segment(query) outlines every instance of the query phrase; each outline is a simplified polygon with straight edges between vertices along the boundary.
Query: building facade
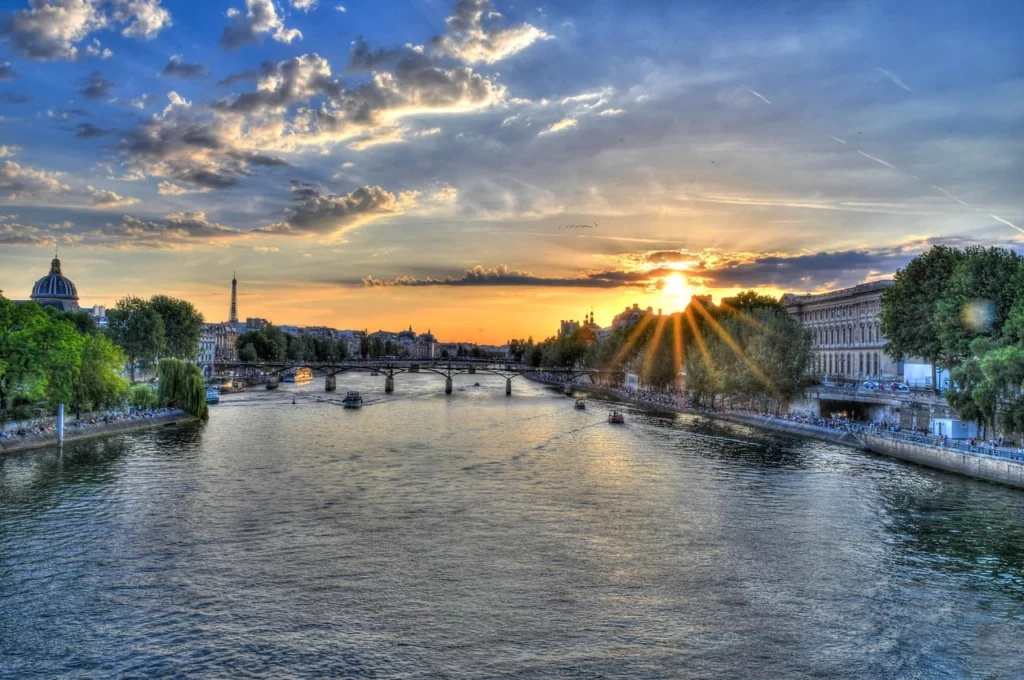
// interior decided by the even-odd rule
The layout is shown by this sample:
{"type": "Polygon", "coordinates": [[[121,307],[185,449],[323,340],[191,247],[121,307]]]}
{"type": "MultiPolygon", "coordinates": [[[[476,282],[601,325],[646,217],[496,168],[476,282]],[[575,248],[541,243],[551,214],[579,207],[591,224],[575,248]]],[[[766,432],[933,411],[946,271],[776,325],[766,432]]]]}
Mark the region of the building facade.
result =
{"type": "Polygon", "coordinates": [[[791,315],[812,331],[814,352],[813,371],[829,379],[854,380],[897,380],[902,378],[900,365],[884,352],[885,339],[880,332],[881,294],[893,281],[879,281],[821,294],[785,294],[780,301],[791,315]]]}

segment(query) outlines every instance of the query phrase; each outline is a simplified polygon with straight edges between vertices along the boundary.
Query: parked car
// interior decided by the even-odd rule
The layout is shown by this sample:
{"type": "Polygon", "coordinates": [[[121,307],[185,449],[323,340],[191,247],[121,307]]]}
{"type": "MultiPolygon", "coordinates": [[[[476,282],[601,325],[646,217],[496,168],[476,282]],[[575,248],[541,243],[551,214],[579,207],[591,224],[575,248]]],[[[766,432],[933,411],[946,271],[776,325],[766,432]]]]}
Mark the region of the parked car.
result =
{"type": "Polygon", "coordinates": [[[890,384],[890,389],[894,391],[906,392],[910,391],[908,386],[904,383],[900,382],[894,382],[890,384]]]}
{"type": "Polygon", "coordinates": [[[882,386],[876,381],[866,381],[860,386],[865,389],[876,390],[882,386]]]}

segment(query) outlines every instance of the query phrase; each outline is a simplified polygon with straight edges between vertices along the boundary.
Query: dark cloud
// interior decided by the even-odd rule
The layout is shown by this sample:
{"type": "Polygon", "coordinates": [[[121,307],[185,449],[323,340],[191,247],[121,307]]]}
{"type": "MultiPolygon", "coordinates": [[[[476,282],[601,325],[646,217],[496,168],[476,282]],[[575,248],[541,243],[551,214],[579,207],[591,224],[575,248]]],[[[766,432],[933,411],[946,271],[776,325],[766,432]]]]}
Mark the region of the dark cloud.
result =
{"type": "Polygon", "coordinates": [[[83,87],[79,91],[85,98],[95,100],[108,98],[110,95],[110,91],[114,86],[113,82],[104,78],[99,71],[93,71],[83,83],[83,87]]]}
{"type": "Polygon", "coordinates": [[[257,229],[262,233],[277,233],[295,235],[336,235],[383,217],[399,214],[415,201],[415,196],[405,195],[398,196],[378,186],[362,186],[345,195],[323,195],[315,185],[299,182],[291,182],[291,188],[296,204],[287,210],[287,216],[284,222],[257,229]]]}
{"type": "Polygon", "coordinates": [[[539,277],[528,271],[510,269],[505,264],[489,269],[478,265],[466,270],[460,277],[432,278],[398,277],[394,279],[382,280],[369,276],[363,279],[363,285],[370,287],[408,286],[413,287],[442,286],[470,287],[489,286],[522,286],[572,288],[598,288],[607,289],[623,287],[645,287],[652,284],[657,276],[665,272],[657,271],[642,272],[614,271],[592,272],[579,277],[539,277]]]}
{"type": "Polygon", "coordinates": [[[75,137],[80,138],[91,138],[104,136],[116,131],[112,129],[102,129],[90,123],[80,123],[76,128],[75,137]]]}
{"type": "Polygon", "coordinates": [[[297,39],[302,39],[302,33],[296,29],[287,29],[279,16],[272,0],[246,0],[246,9],[245,13],[235,7],[228,10],[229,24],[223,30],[220,45],[226,49],[235,49],[248,43],[259,44],[264,35],[269,35],[276,41],[288,44],[297,39]]]}
{"type": "Polygon", "coordinates": [[[164,69],[162,75],[165,77],[172,77],[182,79],[203,79],[207,77],[207,71],[205,66],[201,64],[187,63],[181,61],[181,57],[177,55],[173,55],[164,69]]]}
{"type": "Polygon", "coordinates": [[[233,99],[225,98],[214,103],[213,108],[219,111],[244,114],[274,109],[284,109],[294,104],[305,102],[317,95],[323,95],[333,99],[339,98],[343,90],[343,83],[331,77],[331,67],[327,60],[316,54],[307,54],[274,64],[264,64],[261,70],[261,76],[269,79],[274,84],[274,88],[262,88],[239,95],[233,99]]]}
{"type": "Polygon", "coordinates": [[[0,62],[0,81],[9,81],[16,77],[17,74],[9,62],[5,61],[6,62],[0,62]]]}
{"type": "Polygon", "coordinates": [[[713,288],[746,288],[773,287],[786,290],[818,290],[827,288],[851,286],[860,283],[873,274],[890,274],[907,263],[920,251],[915,248],[898,247],[878,250],[852,250],[792,256],[775,254],[749,257],[726,258],[710,264],[703,264],[685,272],[688,278],[700,280],[705,286],[713,288]]]}
{"type": "Polygon", "coordinates": [[[22,104],[28,102],[28,97],[22,94],[18,94],[11,92],[0,93],[0,103],[11,104],[22,104]]]}
{"type": "MultiPolygon", "coordinates": [[[[230,74],[216,84],[219,86],[225,87],[230,86],[238,82],[255,81],[259,79],[261,72],[254,69],[248,69],[241,72],[230,74]]],[[[264,73],[269,68],[273,68],[273,62],[265,62],[261,65],[264,73]]]]}

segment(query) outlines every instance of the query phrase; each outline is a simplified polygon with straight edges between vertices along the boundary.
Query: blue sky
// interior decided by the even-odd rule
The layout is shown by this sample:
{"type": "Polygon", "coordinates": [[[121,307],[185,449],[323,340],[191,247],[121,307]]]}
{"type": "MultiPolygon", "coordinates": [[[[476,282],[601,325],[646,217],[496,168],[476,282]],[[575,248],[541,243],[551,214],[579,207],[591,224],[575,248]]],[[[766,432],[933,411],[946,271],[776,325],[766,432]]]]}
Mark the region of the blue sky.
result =
{"type": "Polygon", "coordinates": [[[570,2],[229,0],[199,3],[170,0],[4,0],[0,9],[0,287],[15,298],[43,273],[55,244],[86,302],[111,303],[122,295],[169,292],[194,299],[213,321],[226,314],[226,282],[235,269],[243,282],[243,312],[287,323],[323,323],[341,327],[428,325],[452,337],[498,341],[515,332],[550,335],[553,322],[596,308],[600,320],[632,301],[673,309],[691,292],[822,290],[886,276],[934,242],[1020,246],[1024,221],[1024,59],[1018,43],[1024,8],[1013,2],[570,2]]]}

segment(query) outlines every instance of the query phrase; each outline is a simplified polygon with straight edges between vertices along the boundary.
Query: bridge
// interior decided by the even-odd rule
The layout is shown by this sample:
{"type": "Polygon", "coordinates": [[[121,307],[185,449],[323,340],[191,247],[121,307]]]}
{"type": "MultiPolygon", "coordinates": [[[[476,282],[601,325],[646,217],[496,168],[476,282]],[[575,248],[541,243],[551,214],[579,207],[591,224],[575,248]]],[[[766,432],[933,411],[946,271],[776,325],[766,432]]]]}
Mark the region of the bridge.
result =
{"type": "Polygon", "coordinates": [[[395,376],[402,373],[432,373],[445,378],[445,394],[451,394],[453,390],[453,376],[463,374],[489,374],[501,376],[506,379],[505,394],[512,395],[512,379],[521,376],[545,374],[559,376],[566,385],[566,393],[571,392],[573,382],[582,377],[616,379],[621,382],[625,371],[582,368],[535,367],[519,364],[476,359],[455,360],[361,360],[330,362],[273,361],[269,362],[213,361],[213,374],[232,370],[258,373],[269,376],[266,385],[268,390],[278,387],[281,372],[307,367],[313,372],[325,375],[325,391],[334,391],[337,385],[336,378],[338,374],[350,371],[376,371],[385,376],[385,393],[393,393],[395,385],[395,376]]]}
{"type": "Polygon", "coordinates": [[[805,408],[819,416],[838,411],[851,411],[861,418],[871,420],[900,422],[903,427],[914,430],[921,424],[929,423],[932,419],[952,417],[952,412],[945,398],[928,391],[901,391],[870,389],[859,386],[820,385],[811,386],[806,392],[803,404],[794,404],[798,409],[805,408]]]}

